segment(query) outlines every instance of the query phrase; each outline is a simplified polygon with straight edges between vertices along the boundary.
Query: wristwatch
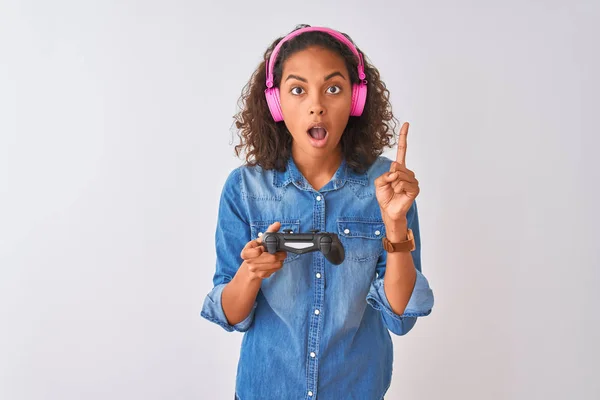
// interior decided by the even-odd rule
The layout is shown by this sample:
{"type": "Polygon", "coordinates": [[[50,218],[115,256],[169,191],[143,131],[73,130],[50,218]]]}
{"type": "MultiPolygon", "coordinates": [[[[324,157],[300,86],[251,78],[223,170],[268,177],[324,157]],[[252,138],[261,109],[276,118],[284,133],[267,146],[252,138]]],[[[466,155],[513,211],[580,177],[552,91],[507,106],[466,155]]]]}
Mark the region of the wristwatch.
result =
{"type": "Polygon", "coordinates": [[[408,229],[407,234],[407,239],[401,242],[393,243],[386,237],[382,238],[383,247],[388,253],[399,252],[410,252],[416,249],[413,233],[411,229],[408,229]]]}

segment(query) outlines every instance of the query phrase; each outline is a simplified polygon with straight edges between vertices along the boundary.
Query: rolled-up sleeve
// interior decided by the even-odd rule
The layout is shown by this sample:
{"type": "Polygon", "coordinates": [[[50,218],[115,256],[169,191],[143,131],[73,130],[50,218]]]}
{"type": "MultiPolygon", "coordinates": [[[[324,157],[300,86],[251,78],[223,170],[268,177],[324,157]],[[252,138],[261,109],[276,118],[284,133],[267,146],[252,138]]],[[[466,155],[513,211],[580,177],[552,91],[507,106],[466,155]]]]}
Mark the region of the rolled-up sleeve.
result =
{"type": "Polygon", "coordinates": [[[226,284],[219,284],[212,289],[205,298],[201,313],[201,316],[208,320],[217,324],[229,332],[235,331],[244,332],[248,330],[252,324],[257,303],[255,302],[249,315],[242,321],[234,325],[229,324],[222,308],[222,304],[221,300],[222,292],[226,284]]]}
{"type": "Polygon", "coordinates": [[[213,287],[206,296],[200,313],[202,317],[217,324],[227,331],[235,331],[244,332],[251,328],[257,303],[255,302],[248,316],[242,321],[234,325],[229,324],[222,307],[222,292],[226,285],[232,280],[243,261],[240,252],[250,239],[250,229],[247,218],[247,213],[241,200],[240,187],[240,171],[238,167],[229,175],[224,185],[220,199],[215,237],[216,259],[216,267],[213,279],[213,287]]]}
{"type": "Polygon", "coordinates": [[[384,323],[391,332],[397,335],[404,335],[410,331],[414,326],[418,317],[426,316],[431,313],[434,303],[434,297],[433,292],[426,277],[422,274],[421,259],[421,243],[416,201],[413,204],[407,215],[408,226],[413,231],[416,249],[411,253],[416,270],[416,279],[410,299],[402,315],[399,315],[393,311],[386,296],[384,288],[384,281],[387,258],[387,253],[384,251],[380,257],[376,268],[377,274],[372,283],[367,298],[368,304],[380,312],[384,323]]]}

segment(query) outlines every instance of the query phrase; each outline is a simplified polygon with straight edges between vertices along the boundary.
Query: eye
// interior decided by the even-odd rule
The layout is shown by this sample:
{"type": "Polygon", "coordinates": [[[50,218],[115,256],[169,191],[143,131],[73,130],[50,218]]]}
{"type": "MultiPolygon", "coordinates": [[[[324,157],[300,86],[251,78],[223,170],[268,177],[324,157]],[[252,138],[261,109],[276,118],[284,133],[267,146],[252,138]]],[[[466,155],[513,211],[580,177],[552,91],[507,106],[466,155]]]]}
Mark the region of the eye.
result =
{"type": "Polygon", "coordinates": [[[333,86],[331,86],[327,89],[328,93],[332,94],[336,94],[340,92],[341,90],[341,88],[339,86],[335,85],[333,86]],[[330,89],[334,89],[333,91],[330,89]]]}
{"type": "Polygon", "coordinates": [[[303,90],[301,87],[293,87],[290,92],[294,95],[298,95],[302,94],[303,90]]]}

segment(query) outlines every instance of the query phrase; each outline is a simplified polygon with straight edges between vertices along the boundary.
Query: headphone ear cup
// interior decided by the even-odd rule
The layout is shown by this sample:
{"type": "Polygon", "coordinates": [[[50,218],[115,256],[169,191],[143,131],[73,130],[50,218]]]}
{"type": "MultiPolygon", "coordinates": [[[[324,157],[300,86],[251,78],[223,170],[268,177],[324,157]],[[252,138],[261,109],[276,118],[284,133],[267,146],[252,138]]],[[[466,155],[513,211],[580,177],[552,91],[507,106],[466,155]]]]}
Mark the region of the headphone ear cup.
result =
{"type": "Polygon", "coordinates": [[[274,120],[277,122],[283,121],[283,114],[281,110],[280,103],[279,88],[275,87],[265,89],[265,95],[270,112],[274,120]]]}
{"type": "Polygon", "coordinates": [[[367,91],[367,85],[364,81],[353,85],[351,112],[350,115],[353,116],[361,116],[363,112],[366,101],[367,91]]]}

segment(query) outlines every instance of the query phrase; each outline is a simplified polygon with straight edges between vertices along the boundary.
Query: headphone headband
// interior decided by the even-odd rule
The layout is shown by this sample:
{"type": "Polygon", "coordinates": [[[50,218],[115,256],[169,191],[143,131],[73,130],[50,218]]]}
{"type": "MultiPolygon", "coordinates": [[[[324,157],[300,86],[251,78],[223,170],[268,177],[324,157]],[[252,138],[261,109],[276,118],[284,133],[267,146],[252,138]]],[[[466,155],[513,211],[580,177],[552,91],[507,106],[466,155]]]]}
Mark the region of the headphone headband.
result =
{"type": "Polygon", "coordinates": [[[270,56],[266,66],[266,85],[269,89],[273,87],[273,71],[275,63],[281,47],[284,43],[301,34],[306,32],[317,31],[326,33],[330,35],[347,46],[354,54],[357,58],[358,62],[358,74],[360,80],[364,80],[366,76],[364,72],[364,65],[362,56],[351,42],[341,33],[332,29],[324,27],[305,27],[294,31],[282,39],[276,46],[270,56]]]}

